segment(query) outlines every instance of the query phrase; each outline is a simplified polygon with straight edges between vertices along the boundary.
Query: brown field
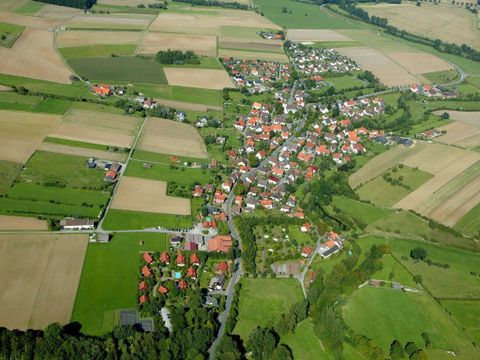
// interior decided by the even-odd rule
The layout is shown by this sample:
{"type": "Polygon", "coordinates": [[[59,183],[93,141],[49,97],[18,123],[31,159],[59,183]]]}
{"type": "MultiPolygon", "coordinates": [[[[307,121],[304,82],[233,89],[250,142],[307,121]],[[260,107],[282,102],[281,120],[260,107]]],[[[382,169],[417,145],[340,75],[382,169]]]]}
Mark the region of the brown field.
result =
{"type": "Polygon", "coordinates": [[[387,151],[377,156],[372,159],[349,177],[349,183],[352,188],[355,189],[376,177],[382,174],[389,169],[393,167],[398,163],[417,153],[422,151],[426,145],[421,143],[409,148],[405,148],[401,146],[398,146],[387,151]]]}
{"type": "Polygon", "coordinates": [[[474,147],[480,145],[480,127],[475,126],[460,122],[456,121],[445,126],[438,128],[439,130],[446,131],[446,134],[441,136],[436,139],[438,142],[457,146],[466,149],[474,147]]]}
{"type": "Polygon", "coordinates": [[[172,49],[185,51],[190,50],[200,55],[216,56],[216,48],[217,40],[215,36],[203,35],[197,35],[167,34],[161,33],[150,32],[146,33],[138,50],[138,53],[143,54],[156,54],[158,51],[172,49]]]}
{"type": "Polygon", "coordinates": [[[202,138],[193,126],[170,120],[154,118],[149,118],[144,128],[137,147],[141,150],[173,155],[200,158],[207,158],[208,154],[202,138]]]}
{"type": "Polygon", "coordinates": [[[0,12],[0,22],[4,22],[14,24],[31,28],[40,29],[46,30],[55,28],[63,24],[63,20],[59,19],[49,19],[30,16],[23,15],[7,12],[0,12]]]}
{"type": "Polygon", "coordinates": [[[168,107],[171,107],[182,110],[190,110],[202,112],[207,112],[209,109],[212,110],[222,111],[224,109],[220,106],[217,106],[198,104],[179,101],[171,100],[159,99],[155,99],[158,103],[168,107]]]}
{"type": "Polygon", "coordinates": [[[203,34],[215,35],[219,34],[222,26],[234,26],[243,27],[262,28],[281,29],[279,27],[265,18],[251,11],[229,10],[217,10],[218,14],[214,16],[209,14],[189,14],[167,13],[160,13],[150,26],[149,31],[158,31],[174,33],[180,33],[196,35],[203,34]]]}
{"type": "Polygon", "coordinates": [[[20,163],[25,163],[33,153],[40,146],[44,139],[50,132],[54,126],[61,122],[61,116],[31,113],[27,113],[15,111],[0,110],[0,143],[2,146],[2,150],[0,153],[0,160],[5,160],[20,163]]]}
{"type": "Polygon", "coordinates": [[[432,72],[436,72],[449,70],[453,69],[451,65],[439,58],[431,54],[427,53],[418,53],[396,52],[394,53],[392,52],[387,54],[393,61],[399,64],[412,74],[423,74],[432,72]]]}
{"type": "Polygon", "coordinates": [[[445,112],[449,113],[451,119],[464,123],[480,127],[480,112],[470,111],[448,111],[440,110],[433,113],[436,115],[441,115],[445,112]]]}
{"type": "Polygon", "coordinates": [[[250,51],[246,51],[226,49],[219,49],[219,57],[232,57],[241,59],[260,60],[275,61],[273,62],[288,63],[288,57],[283,53],[278,53],[250,51]]]}
{"type": "Polygon", "coordinates": [[[115,209],[135,211],[160,213],[180,215],[191,215],[190,199],[179,198],[167,196],[167,183],[162,181],[158,181],[124,176],[121,181],[112,202],[112,208],[115,209]]]}
{"type": "Polygon", "coordinates": [[[0,230],[4,231],[5,230],[48,230],[48,226],[46,220],[41,220],[34,218],[28,217],[16,216],[0,215],[0,230]]]}
{"type": "Polygon", "coordinates": [[[137,44],[140,37],[140,32],[116,31],[92,31],[86,30],[84,31],[62,31],[57,33],[56,41],[56,45],[61,48],[66,47],[70,47],[94,45],[101,45],[105,44],[110,45],[137,44]]]}
{"type": "Polygon", "coordinates": [[[44,143],[38,148],[41,150],[50,152],[87,157],[93,157],[99,159],[115,161],[121,162],[125,161],[127,155],[122,152],[118,152],[104,151],[92,149],[77,147],[70,146],[58,144],[48,143],[44,143]]]}
{"type": "Polygon", "coordinates": [[[312,42],[335,41],[353,41],[352,39],[334,30],[322,29],[289,29],[287,32],[287,40],[298,42],[312,42]]]}
{"type": "Polygon", "coordinates": [[[140,122],[138,118],[112,114],[86,111],[82,110],[70,109],[64,116],[62,122],[52,130],[49,136],[78,141],[122,147],[130,147],[133,142],[134,136],[139,126],[140,122]]]}
{"type": "Polygon", "coordinates": [[[64,64],[54,48],[54,36],[53,32],[43,30],[27,28],[16,42],[11,49],[4,48],[0,48],[0,73],[50,81],[69,84],[70,82],[69,77],[71,73],[64,64]]]}
{"type": "Polygon", "coordinates": [[[475,19],[473,14],[464,8],[446,5],[434,5],[423,3],[421,7],[417,7],[412,3],[405,3],[398,4],[359,5],[364,8],[372,15],[387,18],[390,24],[400,29],[406,30],[409,32],[434,39],[440,39],[452,43],[461,44],[465,43],[475,48],[480,49],[480,33],[475,27],[475,19]]]}
{"type": "Polygon", "coordinates": [[[47,4],[39,11],[34,15],[43,18],[66,20],[75,16],[83,12],[79,9],[70,8],[70,7],[59,6],[47,4]]]}
{"type": "Polygon", "coordinates": [[[90,29],[94,28],[101,29],[144,29],[149,24],[153,17],[152,15],[136,14],[127,14],[121,13],[115,14],[116,13],[108,15],[98,14],[84,14],[77,16],[69,21],[66,28],[90,29]]]}
{"type": "Polygon", "coordinates": [[[0,1],[0,11],[14,11],[18,9],[24,5],[27,1],[28,0],[4,0],[0,1]]]}
{"type": "Polygon", "coordinates": [[[0,325],[13,329],[42,329],[55,321],[65,325],[70,321],[89,237],[83,234],[68,235],[40,234],[13,234],[11,235],[0,235],[0,286],[2,290],[0,297],[0,325]]]}
{"type": "Polygon", "coordinates": [[[234,86],[225,70],[202,69],[186,68],[174,68],[166,67],[163,69],[169,85],[174,85],[210,89],[222,89],[228,87],[232,88],[234,86]]]}

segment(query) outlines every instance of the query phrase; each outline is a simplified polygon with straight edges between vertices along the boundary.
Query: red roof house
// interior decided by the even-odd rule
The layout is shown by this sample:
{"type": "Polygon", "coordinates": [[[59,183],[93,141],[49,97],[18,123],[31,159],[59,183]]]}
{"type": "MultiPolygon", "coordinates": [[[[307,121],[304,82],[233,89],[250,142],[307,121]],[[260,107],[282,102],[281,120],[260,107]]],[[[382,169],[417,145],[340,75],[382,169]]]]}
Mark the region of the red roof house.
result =
{"type": "Polygon", "coordinates": [[[190,262],[191,264],[196,266],[200,266],[200,260],[197,253],[195,252],[190,255],[190,262]]]}
{"type": "Polygon", "coordinates": [[[187,277],[194,279],[198,278],[197,277],[197,274],[195,269],[193,267],[189,267],[187,270],[187,277]]]}
{"type": "Polygon", "coordinates": [[[184,255],[180,252],[177,255],[176,260],[176,264],[181,267],[185,266],[186,260],[184,255]]]}
{"type": "Polygon", "coordinates": [[[232,237],[229,235],[217,235],[209,240],[208,243],[208,251],[214,252],[228,252],[232,245],[232,237]]]}
{"type": "Polygon", "coordinates": [[[158,292],[163,295],[164,295],[168,294],[169,290],[165,287],[162,285],[160,285],[158,289],[158,292]]]}
{"type": "Polygon", "coordinates": [[[302,250],[301,256],[305,257],[309,257],[313,252],[313,248],[309,246],[304,246],[304,248],[302,250]]]}
{"type": "Polygon", "coordinates": [[[182,290],[186,289],[188,285],[186,281],[182,279],[178,282],[178,286],[180,290],[182,290]]]}
{"type": "Polygon", "coordinates": [[[153,263],[154,261],[154,260],[151,255],[147,252],[144,252],[143,254],[143,258],[146,263],[149,264],[153,263]]]}
{"type": "Polygon", "coordinates": [[[216,272],[223,273],[227,271],[228,271],[229,266],[228,265],[226,262],[221,262],[216,265],[216,272]]]}
{"type": "Polygon", "coordinates": [[[142,281],[139,285],[139,289],[140,291],[144,291],[148,290],[148,283],[146,281],[142,281]]]}
{"type": "Polygon", "coordinates": [[[143,266],[143,267],[141,271],[143,276],[148,277],[152,275],[152,272],[150,268],[147,265],[143,266]]]}
{"type": "Polygon", "coordinates": [[[160,255],[160,261],[165,264],[168,265],[169,265],[170,261],[170,256],[166,251],[164,252],[160,255]]]}
{"type": "Polygon", "coordinates": [[[139,302],[140,304],[144,304],[144,303],[148,302],[149,299],[147,295],[143,295],[139,297],[139,302]]]}

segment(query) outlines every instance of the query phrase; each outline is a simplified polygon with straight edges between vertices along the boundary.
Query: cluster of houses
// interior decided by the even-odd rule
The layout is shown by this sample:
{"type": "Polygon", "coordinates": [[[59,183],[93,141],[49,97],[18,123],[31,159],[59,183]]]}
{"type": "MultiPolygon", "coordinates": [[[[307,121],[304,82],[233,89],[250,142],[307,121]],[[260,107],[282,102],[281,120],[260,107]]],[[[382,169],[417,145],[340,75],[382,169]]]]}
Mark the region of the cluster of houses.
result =
{"type": "Polygon", "coordinates": [[[139,96],[135,98],[135,102],[139,104],[144,108],[142,109],[154,109],[158,107],[158,105],[156,101],[154,99],[141,96],[139,96]]]}
{"type": "Polygon", "coordinates": [[[419,84],[415,84],[409,87],[410,92],[420,95],[423,95],[429,97],[437,97],[447,99],[455,98],[459,96],[459,92],[455,90],[451,90],[444,88],[440,86],[433,85],[419,84]]]}
{"type": "Polygon", "coordinates": [[[282,31],[275,32],[269,31],[261,31],[257,34],[260,36],[265,39],[270,40],[284,40],[285,38],[285,33],[282,31]]]}
{"type": "Polygon", "coordinates": [[[96,85],[90,85],[90,91],[101,97],[106,97],[110,96],[114,94],[121,96],[123,96],[126,92],[125,88],[112,85],[108,84],[98,84],[96,85]]]}
{"type": "Polygon", "coordinates": [[[301,44],[292,42],[289,42],[286,48],[288,54],[298,73],[304,75],[309,76],[331,72],[332,73],[347,73],[353,71],[359,70],[358,65],[352,60],[342,55],[333,49],[318,49],[301,44]]]}
{"type": "Polygon", "coordinates": [[[384,113],[385,109],[385,105],[383,99],[376,97],[372,99],[366,97],[361,99],[355,100],[351,99],[346,101],[341,101],[337,103],[338,108],[341,115],[350,119],[354,121],[361,121],[365,117],[372,117],[380,115],[384,113]]]}
{"type": "Polygon", "coordinates": [[[345,239],[340,235],[334,232],[335,231],[330,231],[326,242],[322,243],[319,249],[319,254],[325,259],[331,256],[339,251],[343,248],[345,239]]]}
{"type": "Polygon", "coordinates": [[[271,85],[278,81],[288,81],[291,79],[290,66],[289,64],[281,64],[273,62],[260,60],[242,60],[230,58],[223,58],[222,63],[225,68],[236,85],[241,88],[247,88],[250,93],[259,93],[271,91],[271,85]]]}

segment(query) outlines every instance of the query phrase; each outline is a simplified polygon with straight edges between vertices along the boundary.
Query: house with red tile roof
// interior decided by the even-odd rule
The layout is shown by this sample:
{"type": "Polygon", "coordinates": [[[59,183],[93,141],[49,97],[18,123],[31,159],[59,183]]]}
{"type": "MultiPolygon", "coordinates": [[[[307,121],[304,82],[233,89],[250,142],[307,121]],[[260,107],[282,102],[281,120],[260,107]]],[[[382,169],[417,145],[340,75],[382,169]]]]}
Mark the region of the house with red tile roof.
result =
{"type": "Polygon", "coordinates": [[[187,282],[184,280],[182,279],[178,282],[178,286],[180,290],[185,290],[188,286],[187,282]]]}
{"type": "Polygon", "coordinates": [[[193,267],[189,267],[187,270],[187,277],[192,278],[190,279],[195,279],[197,278],[197,274],[195,269],[193,267]]]}
{"type": "Polygon", "coordinates": [[[313,253],[313,248],[309,246],[304,246],[302,250],[301,256],[306,258],[310,257],[313,253]]]}
{"type": "Polygon", "coordinates": [[[139,298],[139,304],[141,305],[149,301],[149,299],[147,295],[141,295],[139,298]]]}
{"type": "Polygon", "coordinates": [[[161,253],[160,257],[160,261],[165,264],[168,265],[170,264],[170,254],[169,256],[168,252],[165,251],[161,253]]]}
{"type": "Polygon", "coordinates": [[[146,263],[149,264],[153,263],[154,261],[154,260],[151,255],[147,252],[144,252],[143,254],[143,258],[146,263]]]}
{"type": "Polygon", "coordinates": [[[224,273],[228,271],[229,267],[227,263],[223,261],[216,265],[215,269],[217,273],[224,273]]]}
{"type": "Polygon", "coordinates": [[[142,281],[141,283],[140,281],[139,287],[138,287],[140,291],[144,291],[148,290],[148,286],[149,287],[147,282],[146,281],[142,281]]]}
{"type": "Polygon", "coordinates": [[[233,244],[232,237],[229,235],[218,235],[208,240],[208,251],[213,252],[223,252],[225,253],[229,251],[233,244]]]}
{"type": "Polygon", "coordinates": [[[145,265],[146,266],[143,266],[141,271],[142,275],[146,277],[150,277],[152,274],[152,272],[149,266],[145,265]]]}
{"type": "Polygon", "coordinates": [[[169,290],[165,287],[162,285],[161,284],[158,288],[158,292],[163,295],[164,295],[168,294],[169,290]]]}
{"type": "Polygon", "coordinates": [[[200,266],[200,260],[198,254],[195,252],[193,252],[190,256],[190,262],[191,264],[196,266],[200,266]]]}
{"type": "Polygon", "coordinates": [[[184,255],[180,252],[178,252],[176,259],[176,265],[180,267],[181,267],[185,266],[186,262],[186,259],[184,255]]]}

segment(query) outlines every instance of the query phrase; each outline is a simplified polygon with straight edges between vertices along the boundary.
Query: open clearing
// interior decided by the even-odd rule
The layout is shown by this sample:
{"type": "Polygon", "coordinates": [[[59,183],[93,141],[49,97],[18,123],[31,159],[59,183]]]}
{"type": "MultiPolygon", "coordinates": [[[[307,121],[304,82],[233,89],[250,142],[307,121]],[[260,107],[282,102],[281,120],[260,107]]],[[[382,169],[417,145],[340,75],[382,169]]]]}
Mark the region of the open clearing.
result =
{"type": "Polygon", "coordinates": [[[171,85],[211,89],[221,89],[234,86],[225,70],[202,69],[186,68],[164,68],[164,72],[168,82],[171,85]]]}
{"type": "Polygon", "coordinates": [[[353,41],[352,39],[334,30],[326,29],[289,29],[286,38],[291,41],[298,42],[309,42],[338,41],[353,41]]]}
{"type": "Polygon", "coordinates": [[[46,220],[42,220],[28,217],[16,216],[0,215],[0,230],[48,230],[48,228],[46,220]]]}
{"type": "Polygon", "coordinates": [[[16,42],[11,49],[4,48],[0,48],[0,72],[11,75],[20,76],[66,84],[70,84],[69,77],[71,73],[64,64],[53,46],[54,36],[53,32],[42,30],[27,28],[16,42]]]}
{"type": "Polygon", "coordinates": [[[193,126],[170,120],[154,118],[149,118],[144,128],[137,149],[158,153],[199,158],[207,158],[208,154],[202,138],[193,126]]]}
{"type": "Polygon", "coordinates": [[[173,34],[166,34],[162,33],[148,32],[145,35],[137,53],[144,54],[156,54],[158,51],[171,49],[176,50],[186,51],[190,50],[195,52],[196,54],[210,56],[216,56],[216,51],[217,39],[215,36],[207,35],[195,35],[173,34]]]}
{"type": "Polygon", "coordinates": [[[388,19],[389,24],[408,32],[433,39],[440,39],[450,43],[455,43],[459,45],[465,43],[475,48],[480,49],[480,33],[475,26],[475,15],[464,8],[446,5],[433,5],[424,3],[419,7],[412,3],[404,3],[400,4],[359,5],[369,12],[370,16],[376,16],[388,19]]]}
{"type": "Polygon", "coordinates": [[[104,151],[85,148],[69,146],[65,145],[49,143],[42,143],[39,150],[70,155],[82,156],[87,157],[93,157],[97,159],[101,159],[122,162],[126,159],[126,153],[116,152],[104,151]]]}
{"type": "Polygon", "coordinates": [[[94,112],[72,109],[67,112],[62,121],[48,136],[77,141],[122,147],[130,147],[133,142],[134,136],[139,126],[140,122],[139,118],[111,114],[103,112],[94,112]]]}
{"type": "Polygon", "coordinates": [[[25,163],[39,146],[54,126],[60,122],[61,117],[53,115],[38,114],[13,111],[0,110],[0,142],[2,145],[2,152],[0,152],[0,159],[18,163],[25,163]]]}
{"type": "Polygon", "coordinates": [[[441,136],[435,140],[439,142],[456,146],[467,149],[480,145],[480,127],[475,126],[460,122],[457,121],[442,127],[437,128],[442,131],[446,131],[446,134],[441,136]]]}
{"type": "Polygon", "coordinates": [[[288,57],[283,53],[279,53],[255,51],[247,51],[228,49],[219,49],[219,57],[230,57],[242,59],[253,60],[264,60],[284,63],[288,63],[288,57]]]}
{"type": "Polygon", "coordinates": [[[110,45],[133,44],[137,44],[140,37],[140,32],[118,31],[92,31],[86,30],[84,31],[64,31],[58,32],[56,39],[56,44],[58,48],[94,45],[102,45],[106,44],[110,45]]]}
{"type": "Polygon", "coordinates": [[[121,181],[112,203],[112,209],[158,213],[181,215],[191,215],[191,209],[190,200],[186,199],[167,196],[167,182],[150,180],[124,176],[121,181]]]}
{"type": "Polygon", "coordinates": [[[153,17],[153,15],[137,14],[114,13],[109,15],[99,14],[82,14],[74,18],[67,23],[67,28],[82,29],[123,29],[142,30],[147,26],[153,17]]]}
{"type": "Polygon", "coordinates": [[[0,298],[0,325],[10,328],[24,329],[41,329],[54,322],[66,325],[70,320],[74,304],[88,241],[88,236],[83,234],[67,235],[39,234],[0,235],[0,287],[9,291],[2,291],[0,298]]]}
{"type": "Polygon", "coordinates": [[[451,119],[464,123],[480,127],[480,112],[472,111],[446,111],[440,110],[433,112],[433,114],[441,116],[445,111],[449,114],[451,119]]]}
{"type": "Polygon", "coordinates": [[[63,20],[57,19],[48,19],[30,16],[28,16],[7,12],[0,12],[0,22],[4,22],[24,26],[30,28],[47,30],[55,28],[59,26],[63,23],[63,20]]]}

